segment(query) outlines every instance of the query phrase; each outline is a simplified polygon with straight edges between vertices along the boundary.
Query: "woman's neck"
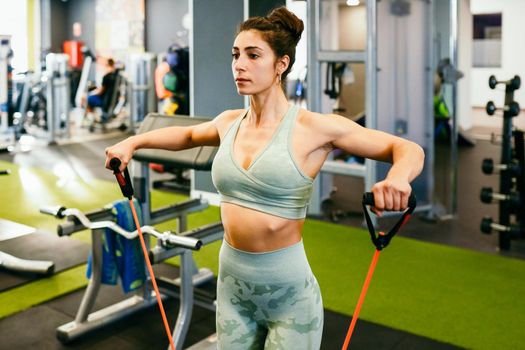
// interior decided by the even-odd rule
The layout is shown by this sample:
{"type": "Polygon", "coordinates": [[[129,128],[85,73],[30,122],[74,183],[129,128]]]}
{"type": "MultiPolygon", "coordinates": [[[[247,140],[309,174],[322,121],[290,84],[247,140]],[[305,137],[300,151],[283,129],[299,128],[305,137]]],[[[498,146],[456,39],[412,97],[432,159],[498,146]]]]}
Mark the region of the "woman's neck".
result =
{"type": "Polygon", "coordinates": [[[250,96],[250,113],[248,119],[250,123],[253,123],[257,126],[268,123],[271,124],[278,123],[286,113],[289,107],[288,101],[281,87],[274,87],[264,92],[250,96]]]}

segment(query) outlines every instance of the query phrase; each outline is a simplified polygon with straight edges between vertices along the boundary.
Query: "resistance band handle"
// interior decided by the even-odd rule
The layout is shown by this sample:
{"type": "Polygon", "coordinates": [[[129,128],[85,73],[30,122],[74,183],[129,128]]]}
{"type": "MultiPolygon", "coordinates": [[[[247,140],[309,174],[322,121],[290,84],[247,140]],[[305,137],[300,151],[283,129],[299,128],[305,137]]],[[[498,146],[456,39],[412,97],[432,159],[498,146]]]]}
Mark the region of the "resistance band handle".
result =
{"type": "Polygon", "coordinates": [[[113,171],[119,185],[124,196],[131,200],[134,194],[134,192],[131,181],[127,166],[124,170],[124,176],[120,170],[119,170],[121,163],[120,159],[116,158],[112,158],[109,163],[110,167],[113,171]]]}
{"type": "MultiPolygon", "coordinates": [[[[363,201],[362,199],[363,205],[365,205],[374,206],[375,204],[374,194],[371,192],[365,192],[363,196],[363,201]]],[[[408,206],[409,210],[412,209],[411,212],[414,210],[417,205],[417,201],[415,195],[411,194],[408,201],[408,206]]]]}
{"type": "Polygon", "coordinates": [[[408,220],[415,209],[417,204],[416,198],[414,194],[411,194],[408,201],[408,208],[403,214],[401,218],[387,234],[381,232],[377,235],[376,235],[374,226],[371,220],[369,213],[367,209],[366,205],[374,206],[375,202],[373,193],[369,192],[364,193],[362,203],[366,221],[371,238],[372,241],[378,251],[382,250],[383,248],[387,247],[393,237],[399,230],[408,220]]]}

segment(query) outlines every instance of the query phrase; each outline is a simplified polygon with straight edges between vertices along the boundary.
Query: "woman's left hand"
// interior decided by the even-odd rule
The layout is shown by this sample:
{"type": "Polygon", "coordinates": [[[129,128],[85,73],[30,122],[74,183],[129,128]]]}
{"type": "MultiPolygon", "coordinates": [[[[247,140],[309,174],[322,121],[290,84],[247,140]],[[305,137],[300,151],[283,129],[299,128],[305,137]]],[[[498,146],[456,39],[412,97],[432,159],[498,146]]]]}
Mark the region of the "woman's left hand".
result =
{"type": "Polygon", "coordinates": [[[371,190],[374,195],[375,206],[371,209],[376,215],[381,216],[383,211],[402,211],[408,207],[408,200],[412,190],[410,184],[407,180],[394,178],[390,179],[388,178],[375,184],[371,190]]]}

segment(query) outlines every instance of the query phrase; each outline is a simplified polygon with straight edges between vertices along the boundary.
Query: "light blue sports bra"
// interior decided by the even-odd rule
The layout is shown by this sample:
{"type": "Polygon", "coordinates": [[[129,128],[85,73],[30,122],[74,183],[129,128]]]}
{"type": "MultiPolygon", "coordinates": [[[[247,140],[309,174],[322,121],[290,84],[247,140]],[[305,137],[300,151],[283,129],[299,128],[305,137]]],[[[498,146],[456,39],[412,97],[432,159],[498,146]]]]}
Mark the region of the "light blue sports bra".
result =
{"type": "Polygon", "coordinates": [[[246,116],[248,111],[234,121],[221,142],[220,146],[214,159],[211,171],[213,182],[221,196],[221,202],[231,203],[288,219],[300,219],[305,217],[313,186],[313,179],[302,172],[299,168],[293,156],[292,149],[292,131],[299,110],[298,106],[292,105],[282,119],[269,143],[253,161],[247,171],[234,160],[233,145],[241,122],[246,116]]]}

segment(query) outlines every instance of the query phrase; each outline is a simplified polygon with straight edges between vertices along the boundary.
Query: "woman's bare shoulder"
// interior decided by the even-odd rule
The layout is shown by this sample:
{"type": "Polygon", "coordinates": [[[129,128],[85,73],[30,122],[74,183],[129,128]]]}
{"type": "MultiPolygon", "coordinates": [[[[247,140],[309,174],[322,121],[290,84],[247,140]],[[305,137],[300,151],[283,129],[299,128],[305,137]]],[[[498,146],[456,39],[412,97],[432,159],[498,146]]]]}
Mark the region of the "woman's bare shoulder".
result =
{"type": "Polygon", "coordinates": [[[345,117],[335,114],[327,114],[309,111],[305,109],[301,109],[298,116],[298,123],[301,127],[302,132],[309,138],[318,140],[322,144],[329,144],[343,135],[349,135],[355,131],[362,128],[352,121],[345,117]]]}
{"type": "Polygon", "coordinates": [[[346,127],[357,124],[348,118],[337,114],[325,113],[321,113],[309,111],[305,109],[301,109],[298,116],[301,123],[311,126],[316,127],[323,126],[327,128],[340,127],[346,127]]]}
{"type": "Polygon", "coordinates": [[[214,122],[221,135],[228,130],[234,121],[243,114],[247,110],[243,109],[237,109],[233,110],[227,110],[223,112],[216,117],[215,116],[214,122]]]}
{"type": "Polygon", "coordinates": [[[232,121],[243,114],[246,110],[244,109],[233,109],[231,110],[227,110],[219,114],[215,119],[224,122],[232,121]]]}
{"type": "Polygon", "coordinates": [[[313,112],[303,108],[301,108],[298,113],[297,119],[299,124],[304,127],[317,129],[317,128],[321,127],[331,120],[333,115],[329,114],[325,114],[316,112],[313,112]]]}

